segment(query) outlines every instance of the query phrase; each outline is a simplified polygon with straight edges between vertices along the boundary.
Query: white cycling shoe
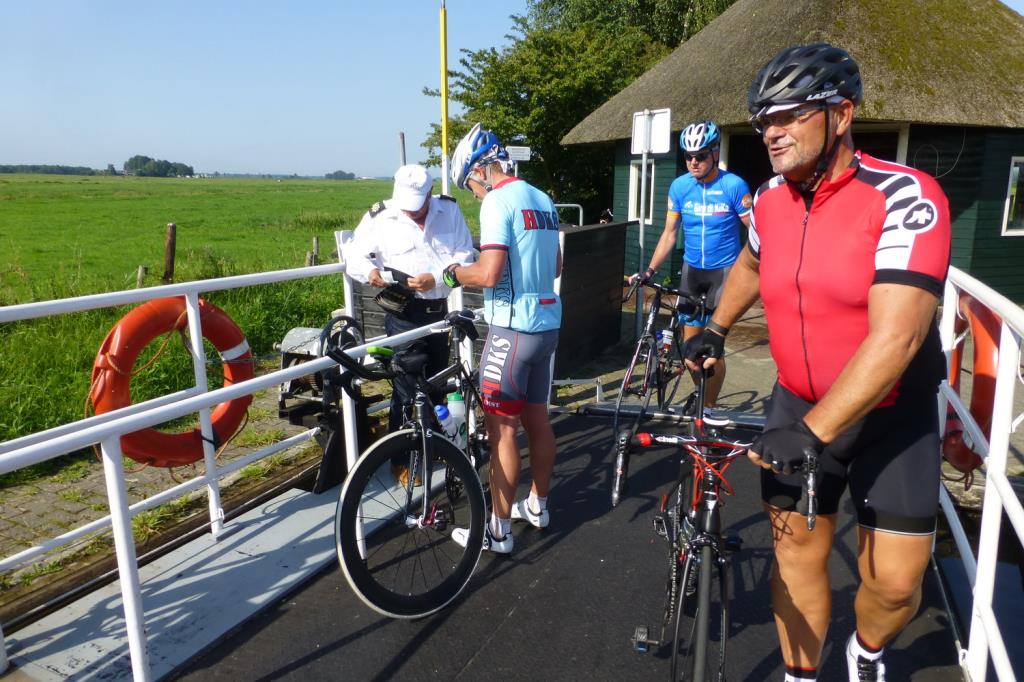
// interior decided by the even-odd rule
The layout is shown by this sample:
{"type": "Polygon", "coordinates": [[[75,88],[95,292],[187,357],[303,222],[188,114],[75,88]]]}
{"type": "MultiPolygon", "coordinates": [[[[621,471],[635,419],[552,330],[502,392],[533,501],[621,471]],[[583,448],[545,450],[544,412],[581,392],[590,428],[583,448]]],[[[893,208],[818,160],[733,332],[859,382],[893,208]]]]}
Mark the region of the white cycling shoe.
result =
{"type": "Polygon", "coordinates": [[[872,661],[860,656],[856,655],[852,649],[854,634],[848,641],[845,650],[848,669],[848,682],[885,682],[885,666],[880,658],[872,661]]]}
{"type": "Polygon", "coordinates": [[[511,509],[511,519],[527,521],[536,528],[542,529],[548,527],[550,520],[550,515],[546,508],[538,514],[533,512],[529,507],[529,497],[520,500],[514,503],[511,509]]]}
{"type": "MultiPolygon", "coordinates": [[[[485,532],[483,540],[482,550],[504,555],[511,554],[513,547],[513,538],[511,532],[507,533],[501,538],[494,538],[490,531],[489,527],[485,527],[485,532]]],[[[452,531],[451,536],[454,541],[461,546],[465,547],[467,543],[470,532],[470,528],[457,528],[452,531]]]]}

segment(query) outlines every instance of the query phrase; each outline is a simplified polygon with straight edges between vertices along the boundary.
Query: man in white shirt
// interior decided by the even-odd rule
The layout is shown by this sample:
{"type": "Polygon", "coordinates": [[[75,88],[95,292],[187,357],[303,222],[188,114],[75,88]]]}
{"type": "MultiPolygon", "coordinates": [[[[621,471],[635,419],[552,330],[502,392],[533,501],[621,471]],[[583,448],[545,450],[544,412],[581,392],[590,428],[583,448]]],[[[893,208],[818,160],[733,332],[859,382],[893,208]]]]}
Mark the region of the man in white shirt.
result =
{"type": "MultiPolygon", "coordinates": [[[[444,195],[431,196],[432,181],[424,167],[414,164],[400,167],[395,174],[392,199],[378,202],[364,215],[344,253],[348,274],[358,281],[383,289],[391,284],[384,277],[401,280],[402,275],[394,277],[393,270],[409,276],[404,283],[414,294],[401,311],[386,311],[384,322],[386,334],[393,335],[441,320],[447,313],[447,297],[451,289],[442,282],[442,271],[451,264],[467,265],[475,262],[471,234],[454,198],[444,195]]],[[[448,363],[449,351],[447,336],[431,335],[411,345],[412,350],[428,354],[426,370],[428,377],[444,368],[448,363]]],[[[403,425],[406,408],[411,402],[415,392],[414,382],[395,380],[388,429],[393,432],[403,425]]],[[[396,477],[405,478],[395,466],[396,477]]]]}

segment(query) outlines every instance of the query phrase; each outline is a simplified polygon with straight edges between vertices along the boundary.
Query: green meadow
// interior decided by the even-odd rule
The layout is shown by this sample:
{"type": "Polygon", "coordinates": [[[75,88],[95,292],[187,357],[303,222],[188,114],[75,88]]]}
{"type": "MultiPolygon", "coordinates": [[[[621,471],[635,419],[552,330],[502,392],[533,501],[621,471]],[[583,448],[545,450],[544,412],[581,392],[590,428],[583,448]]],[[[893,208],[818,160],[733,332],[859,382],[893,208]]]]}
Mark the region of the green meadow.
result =
{"type": "MultiPolygon", "coordinates": [[[[334,230],[354,229],[371,203],[390,196],[390,181],[339,181],[292,179],[150,178],[94,176],[0,175],[0,306],[135,288],[139,265],[149,269],[143,286],[161,285],[167,222],[177,224],[175,282],[300,267],[319,236],[320,262],[334,262],[334,230]]],[[[6,440],[81,418],[86,413],[91,367],[101,341],[127,308],[99,310],[0,325],[0,440],[6,440]]],[[[293,326],[318,326],[342,303],[340,278],[331,276],[208,294],[207,298],[226,310],[245,332],[256,355],[273,363],[273,346],[293,326]]],[[[192,369],[181,343],[173,339],[156,363],[132,382],[134,401],[192,385],[192,369]]],[[[456,192],[472,232],[478,233],[478,203],[466,192],[456,192]]],[[[211,370],[211,383],[218,383],[217,371],[211,370]]]]}

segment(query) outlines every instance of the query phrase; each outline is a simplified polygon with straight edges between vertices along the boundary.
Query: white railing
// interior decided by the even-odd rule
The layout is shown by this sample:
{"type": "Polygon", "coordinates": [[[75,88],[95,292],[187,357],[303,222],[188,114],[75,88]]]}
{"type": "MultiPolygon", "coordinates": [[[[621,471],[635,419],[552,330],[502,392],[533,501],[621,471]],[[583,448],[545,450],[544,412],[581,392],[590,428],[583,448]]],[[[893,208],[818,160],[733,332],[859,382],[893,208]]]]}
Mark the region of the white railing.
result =
{"type": "MultiPolygon", "coordinates": [[[[0,570],[7,570],[111,525],[113,532],[133,676],[138,681],[151,679],[137,561],[131,523],[132,515],[166,502],[205,485],[209,502],[211,532],[215,537],[222,532],[224,515],[220,503],[219,479],[255,461],[313,438],[320,429],[311,429],[261,449],[221,467],[215,459],[210,411],[214,406],[333,366],[334,360],[322,358],[211,391],[207,387],[205,368],[206,360],[199,311],[199,293],[345,273],[342,263],[200,281],[27,304],[0,307],[0,323],[142,302],[167,296],[185,296],[196,387],[0,444],[0,475],[100,443],[110,514],[0,561],[0,570]],[[193,413],[199,413],[205,464],[205,474],[129,506],[123,469],[120,436],[193,413]]],[[[341,410],[349,468],[358,456],[354,401],[343,391],[341,410]]],[[[375,339],[346,353],[360,359],[370,344],[391,346],[420,338],[447,326],[443,321],[385,339],[375,339]]],[[[352,282],[346,274],[342,278],[346,315],[354,315],[352,282]]],[[[6,644],[0,628],[0,674],[7,668],[6,644]]],[[[339,247],[348,235],[338,234],[339,247]]]]}
{"type": "Polygon", "coordinates": [[[995,313],[1001,321],[994,401],[992,407],[991,433],[984,434],[966,406],[947,381],[942,384],[939,403],[939,422],[944,427],[948,405],[953,406],[963,423],[965,433],[985,456],[985,486],[978,553],[975,557],[946,488],[940,487],[940,502],[953,534],[967,574],[973,586],[973,601],[967,649],[961,651],[961,662],[971,682],[984,682],[990,661],[1000,680],[1016,680],[992,606],[1002,512],[1007,515],[1020,541],[1024,544],[1024,511],[1007,478],[1007,463],[1010,435],[1022,419],[1014,416],[1014,397],[1020,375],[1021,343],[1024,332],[1024,310],[979,281],[955,268],[951,268],[945,290],[940,328],[943,349],[949,358],[957,339],[954,332],[961,294],[969,295],[995,313]]]}

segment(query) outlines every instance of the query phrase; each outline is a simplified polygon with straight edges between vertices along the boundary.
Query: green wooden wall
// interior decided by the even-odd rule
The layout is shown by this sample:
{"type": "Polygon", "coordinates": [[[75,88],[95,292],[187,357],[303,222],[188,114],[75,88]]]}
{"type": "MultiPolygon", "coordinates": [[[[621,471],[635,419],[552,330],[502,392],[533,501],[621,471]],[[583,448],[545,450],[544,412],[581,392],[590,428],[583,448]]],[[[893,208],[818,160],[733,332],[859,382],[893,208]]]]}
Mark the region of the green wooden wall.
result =
{"type": "Polygon", "coordinates": [[[936,177],[949,199],[953,230],[951,263],[1016,302],[1024,301],[1024,236],[1003,236],[1001,232],[1011,156],[1024,156],[1024,130],[914,125],[910,129],[907,163],[936,177]]]}
{"type": "Polygon", "coordinates": [[[935,177],[949,199],[952,226],[953,230],[951,256],[951,264],[969,273],[973,256],[975,234],[977,226],[977,201],[979,193],[981,176],[985,163],[984,140],[986,130],[979,128],[956,128],[941,126],[912,125],[910,129],[906,163],[935,177]]]}
{"type": "MultiPolygon", "coordinates": [[[[635,222],[627,228],[624,258],[624,270],[627,274],[637,272],[645,268],[656,246],[664,226],[668,190],[671,183],[681,172],[677,159],[676,142],[673,140],[673,148],[669,153],[649,156],[655,166],[655,183],[652,222],[645,227],[645,261],[642,265],[638,263],[639,243],[639,226],[635,222]]],[[[616,143],[615,171],[613,209],[617,222],[628,220],[629,183],[630,162],[631,160],[629,140],[623,140],[616,143]]],[[[659,277],[671,275],[673,280],[678,280],[677,274],[681,267],[681,259],[677,248],[672,255],[671,263],[664,263],[659,269],[659,277]]]]}

